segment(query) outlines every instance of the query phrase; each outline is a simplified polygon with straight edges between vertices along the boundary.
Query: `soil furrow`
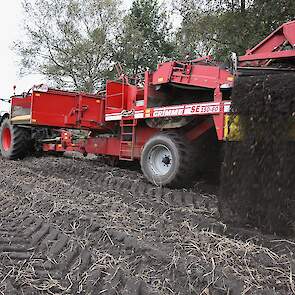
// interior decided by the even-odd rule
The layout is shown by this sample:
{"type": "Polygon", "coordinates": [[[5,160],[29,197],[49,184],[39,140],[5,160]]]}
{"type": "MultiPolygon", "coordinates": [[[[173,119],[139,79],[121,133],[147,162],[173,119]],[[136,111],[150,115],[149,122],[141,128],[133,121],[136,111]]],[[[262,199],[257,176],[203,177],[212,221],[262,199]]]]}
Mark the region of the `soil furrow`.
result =
{"type": "Polygon", "coordinates": [[[237,234],[245,235],[244,240],[237,240],[232,232],[231,237],[223,224],[218,221],[219,216],[215,197],[194,191],[174,190],[154,187],[146,183],[138,172],[105,166],[96,161],[83,161],[79,159],[45,157],[36,159],[28,158],[21,162],[11,162],[0,159],[0,163],[6,172],[1,176],[0,187],[1,216],[0,249],[6,250],[0,256],[0,273],[1,290],[4,288],[25,294],[101,294],[170,294],[241,294],[246,291],[252,294],[290,294],[292,287],[290,283],[290,267],[294,267],[291,253],[292,243],[288,249],[285,243],[278,242],[271,247],[271,241],[277,238],[260,235],[260,239],[246,241],[251,235],[238,230],[237,234]],[[270,247],[261,247],[263,243],[269,243],[270,247]]]}

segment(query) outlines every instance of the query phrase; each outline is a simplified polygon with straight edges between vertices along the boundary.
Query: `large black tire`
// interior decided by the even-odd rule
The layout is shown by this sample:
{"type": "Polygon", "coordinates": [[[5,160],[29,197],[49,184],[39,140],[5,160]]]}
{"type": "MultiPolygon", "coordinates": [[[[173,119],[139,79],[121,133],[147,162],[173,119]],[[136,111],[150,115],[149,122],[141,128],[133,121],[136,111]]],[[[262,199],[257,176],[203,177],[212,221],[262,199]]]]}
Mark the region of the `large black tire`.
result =
{"type": "Polygon", "coordinates": [[[196,166],[194,154],[195,154],[190,143],[182,136],[175,132],[162,132],[152,137],[145,145],[141,157],[141,168],[144,175],[149,182],[159,186],[167,186],[175,188],[180,187],[184,187],[192,183],[192,181],[196,174],[196,166]]]}
{"type": "Polygon", "coordinates": [[[30,150],[31,138],[31,134],[30,129],[20,127],[11,124],[10,120],[8,118],[2,121],[0,131],[0,150],[3,157],[11,160],[22,159],[27,155],[30,150]]]}

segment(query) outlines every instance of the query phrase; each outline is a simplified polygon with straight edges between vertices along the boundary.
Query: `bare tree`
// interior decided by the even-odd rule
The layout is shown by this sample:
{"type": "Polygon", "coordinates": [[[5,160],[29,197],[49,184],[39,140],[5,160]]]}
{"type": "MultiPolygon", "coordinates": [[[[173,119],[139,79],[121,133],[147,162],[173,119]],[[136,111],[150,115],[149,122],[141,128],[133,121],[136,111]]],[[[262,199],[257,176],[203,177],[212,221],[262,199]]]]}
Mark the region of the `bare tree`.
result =
{"type": "Polygon", "coordinates": [[[21,59],[21,72],[35,72],[45,75],[55,86],[64,87],[92,92],[97,90],[99,84],[99,80],[104,77],[111,65],[113,41],[115,37],[117,28],[121,18],[120,9],[120,1],[113,0],[23,0],[23,6],[25,19],[24,26],[24,38],[20,41],[16,42],[15,47],[21,59]]]}

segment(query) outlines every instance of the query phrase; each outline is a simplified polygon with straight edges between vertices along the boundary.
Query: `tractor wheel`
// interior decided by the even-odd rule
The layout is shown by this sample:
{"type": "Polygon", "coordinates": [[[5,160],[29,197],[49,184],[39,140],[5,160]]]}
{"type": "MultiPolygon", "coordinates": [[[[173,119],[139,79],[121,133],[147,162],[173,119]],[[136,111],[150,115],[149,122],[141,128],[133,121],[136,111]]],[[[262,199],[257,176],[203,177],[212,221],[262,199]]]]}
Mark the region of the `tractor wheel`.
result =
{"type": "Polygon", "coordinates": [[[0,132],[1,143],[0,141],[0,147],[1,153],[3,157],[11,160],[20,159],[24,158],[30,149],[30,130],[28,129],[19,127],[11,124],[9,119],[4,119],[1,125],[0,132]]]}
{"type": "Polygon", "coordinates": [[[147,180],[154,184],[161,186],[178,187],[182,187],[191,183],[195,174],[195,165],[193,149],[191,147],[184,137],[175,132],[163,132],[153,136],[145,145],[141,157],[141,169],[147,180]]]}

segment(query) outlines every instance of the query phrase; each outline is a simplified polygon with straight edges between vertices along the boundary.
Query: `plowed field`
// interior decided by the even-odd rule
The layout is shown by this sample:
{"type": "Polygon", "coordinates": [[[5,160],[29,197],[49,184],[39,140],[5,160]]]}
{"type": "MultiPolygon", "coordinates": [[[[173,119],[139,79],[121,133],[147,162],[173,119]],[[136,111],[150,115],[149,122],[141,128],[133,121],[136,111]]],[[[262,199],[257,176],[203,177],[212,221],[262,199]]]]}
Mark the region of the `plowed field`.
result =
{"type": "Polygon", "coordinates": [[[95,159],[83,159],[69,156],[60,158],[51,157],[27,158],[22,161],[9,161],[0,159],[1,170],[0,183],[0,294],[67,294],[142,295],[171,294],[180,295],[189,294],[200,295],[229,294],[295,294],[294,278],[295,266],[293,257],[295,242],[274,236],[263,235],[257,231],[228,227],[220,221],[216,197],[218,187],[197,183],[192,190],[174,190],[158,188],[146,183],[139,171],[107,166],[95,159]]]}

